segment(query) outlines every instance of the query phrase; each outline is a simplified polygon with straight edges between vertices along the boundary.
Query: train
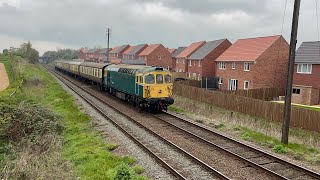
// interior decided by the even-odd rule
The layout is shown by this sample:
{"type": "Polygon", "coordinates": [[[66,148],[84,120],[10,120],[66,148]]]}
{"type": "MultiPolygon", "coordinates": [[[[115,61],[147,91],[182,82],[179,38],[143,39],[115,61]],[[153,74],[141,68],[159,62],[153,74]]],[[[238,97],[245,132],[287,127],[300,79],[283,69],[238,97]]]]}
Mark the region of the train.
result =
{"type": "Polygon", "coordinates": [[[142,109],[145,109],[153,112],[166,111],[170,105],[174,104],[174,99],[172,98],[173,90],[172,75],[168,70],[162,67],[157,67],[141,65],[114,64],[106,63],[80,62],[68,61],[55,61],[54,65],[56,70],[63,72],[85,81],[91,84],[99,85],[101,90],[109,93],[142,109]]]}

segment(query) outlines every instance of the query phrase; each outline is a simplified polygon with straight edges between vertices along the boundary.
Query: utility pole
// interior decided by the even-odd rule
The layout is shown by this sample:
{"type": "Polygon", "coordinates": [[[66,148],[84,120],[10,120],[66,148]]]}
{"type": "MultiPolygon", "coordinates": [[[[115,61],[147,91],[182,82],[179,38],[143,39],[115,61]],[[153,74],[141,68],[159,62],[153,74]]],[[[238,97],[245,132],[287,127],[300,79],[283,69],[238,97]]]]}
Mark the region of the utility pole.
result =
{"type": "Polygon", "coordinates": [[[290,123],[291,113],[291,109],[292,89],[292,85],[294,68],[295,56],[296,47],[297,39],[298,24],[299,16],[300,4],[300,0],[295,0],[294,5],[293,16],[291,34],[290,46],[289,55],[289,63],[288,68],[287,83],[285,95],[284,113],[283,120],[282,131],[282,135],[281,142],[284,144],[288,144],[289,129],[290,123]]]}
{"type": "Polygon", "coordinates": [[[108,28],[106,29],[107,43],[107,62],[109,62],[109,44],[110,40],[109,42],[110,36],[110,28],[108,28]]]}

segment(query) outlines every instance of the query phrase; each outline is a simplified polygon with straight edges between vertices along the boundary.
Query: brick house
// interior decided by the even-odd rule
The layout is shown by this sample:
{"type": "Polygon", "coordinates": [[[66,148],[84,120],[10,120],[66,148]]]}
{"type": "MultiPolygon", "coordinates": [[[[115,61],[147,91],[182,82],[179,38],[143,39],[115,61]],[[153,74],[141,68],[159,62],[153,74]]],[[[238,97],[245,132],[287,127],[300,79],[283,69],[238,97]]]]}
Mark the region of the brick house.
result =
{"type": "Polygon", "coordinates": [[[144,60],[148,66],[155,66],[162,67],[170,69],[172,68],[172,60],[170,52],[161,44],[154,44],[150,45],[139,54],[139,58],[140,60],[144,60]]]}
{"type": "Polygon", "coordinates": [[[320,41],[314,41],[312,42],[303,42],[296,52],[295,64],[295,68],[293,80],[293,87],[292,102],[295,103],[310,105],[320,104],[320,46],[320,41]]]}
{"type": "MultiPolygon", "coordinates": [[[[101,49],[98,53],[98,62],[106,62],[107,61],[108,49],[108,48],[105,48],[101,49]]],[[[109,50],[110,51],[113,49],[109,48],[109,50]]]]}
{"type": "Polygon", "coordinates": [[[187,71],[188,66],[187,65],[187,57],[188,59],[191,55],[193,53],[197,50],[206,43],[204,42],[206,41],[199,41],[201,42],[197,42],[193,43],[186,48],[180,53],[176,56],[176,72],[182,72],[186,73],[187,71]]]}
{"type": "Polygon", "coordinates": [[[86,57],[85,61],[90,62],[95,62],[95,57],[97,57],[98,56],[97,51],[98,53],[99,49],[89,49],[86,53],[86,57]]]}
{"type": "Polygon", "coordinates": [[[171,54],[171,55],[178,49],[172,48],[167,48],[167,49],[171,54]]]}
{"type": "Polygon", "coordinates": [[[130,46],[131,45],[121,45],[123,46],[114,47],[109,53],[109,57],[112,58],[118,58],[122,59],[122,53],[126,51],[130,46]]]}
{"type": "Polygon", "coordinates": [[[220,56],[216,60],[217,65],[216,68],[216,76],[219,77],[219,88],[223,90],[234,90],[253,89],[277,87],[280,88],[285,87],[286,82],[289,50],[289,46],[286,40],[282,36],[278,35],[274,36],[251,38],[238,40],[220,56]]]}
{"type": "Polygon", "coordinates": [[[174,52],[173,54],[172,52],[172,70],[176,72],[176,61],[177,57],[176,59],[177,55],[178,55],[185,49],[187,48],[185,47],[178,47],[174,52]]]}
{"type": "Polygon", "coordinates": [[[79,58],[85,60],[86,58],[86,50],[84,49],[80,49],[78,56],[79,58]]]}
{"type": "Polygon", "coordinates": [[[233,44],[228,40],[226,39],[222,39],[218,40],[212,41],[207,42],[191,55],[187,60],[187,66],[188,64],[187,73],[187,78],[197,80],[201,80],[203,76],[204,77],[215,77],[216,64],[215,60],[225,51],[233,44]]]}
{"type": "Polygon", "coordinates": [[[138,59],[138,55],[145,49],[149,46],[146,44],[139,44],[141,45],[133,46],[132,46],[126,50],[123,54],[123,59],[128,60],[133,60],[138,59]]]}

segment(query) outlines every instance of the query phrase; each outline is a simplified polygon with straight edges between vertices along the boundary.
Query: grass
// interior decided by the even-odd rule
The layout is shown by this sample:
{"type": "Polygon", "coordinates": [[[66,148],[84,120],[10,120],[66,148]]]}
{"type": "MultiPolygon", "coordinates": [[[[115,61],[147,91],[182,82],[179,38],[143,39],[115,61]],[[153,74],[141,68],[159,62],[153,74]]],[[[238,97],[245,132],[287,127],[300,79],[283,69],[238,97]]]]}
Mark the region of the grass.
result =
{"type": "MultiPolygon", "coordinates": [[[[80,111],[77,105],[75,105],[75,98],[62,89],[62,88],[58,83],[44,68],[39,65],[24,63],[26,64],[21,64],[21,75],[20,79],[23,77],[25,81],[21,90],[19,90],[15,97],[8,100],[8,96],[12,91],[19,79],[18,77],[7,90],[0,93],[0,101],[16,103],[23,101],[29,101],[38,103],[51,109],[64,118],[63,125],[65,128],[64,132],[62,136],[64,142],[62,148],[59,153],[61,154],[63,159],[70,162],[73,166],[75,173],[74,175],[82,179],[112,179],[115,177],[119,177],[119,167],[123,167],[125,171],[127,167],[131,178],[136,179],[144,179],[144,177],[138,175],[133,168],[135,162],[133,158],[128,156],[122,157],[114,155],[111,151],[118,147],[116,144],[105,142],[101,134],[92,127],[90,117],[80,111]]],[[[7,143],[0,143],[0,159],[5,159],[5,154],[1,153],[1,149],[6,147],[7,143]]],[[[2,57],[1,56],[0,62],[5,62],[6,67],[10,67],[10,62],[2,57]]],[[[12,75],[9,75],[10,79],[12,82],[12,75]]],[[[58,172],[50,172],[54,174],[58,172]]]]}
{"type": "MultiPolygon", "coordinates": [[[[299,105],[301,104],[292,104],[293,107],[301,108],[306,109],[317,111],[320,111],[320,108],[318,107],[314,107],[306,105],[301,105],[303,104],[299,105]]],[[[279,103],[283,104],[285,102],[280,102],[278,101],[273,103],[279,103]]]]}
{"type": "Polygon", "coordinates": [[[282,145],[280,141],[281,133],[281,124],[268,121],[260,118],[254,117],[212,106],[205,103],[197,102],[183,97],[175,96],[175,103],[169,110],[186,115],[198,122],[202,122],[217,129],[231,134],[246,141],[249,141],[262,147],[270,150],[276,153],[285,154],[295,159],[304,161],[311,165],[320,166],[320,134],[318,133],[295,128],[290,128],[289,145],[282,145]]]}

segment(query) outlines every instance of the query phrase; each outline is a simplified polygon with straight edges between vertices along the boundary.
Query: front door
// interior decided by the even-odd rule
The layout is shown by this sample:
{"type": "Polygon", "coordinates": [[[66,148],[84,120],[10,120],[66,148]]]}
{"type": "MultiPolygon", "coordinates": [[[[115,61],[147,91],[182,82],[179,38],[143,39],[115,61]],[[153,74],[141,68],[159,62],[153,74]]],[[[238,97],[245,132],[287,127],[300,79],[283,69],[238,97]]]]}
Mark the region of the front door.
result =
{"type": "Polygon", "coordinates": [[[237,90],[238,88],[238,80],[234,79],[229,79],[228,90],[237,90]]]}

